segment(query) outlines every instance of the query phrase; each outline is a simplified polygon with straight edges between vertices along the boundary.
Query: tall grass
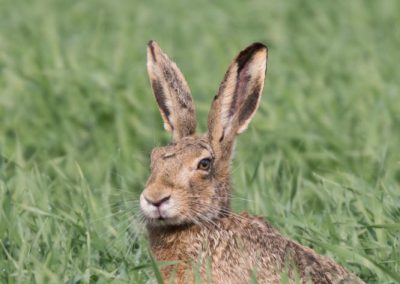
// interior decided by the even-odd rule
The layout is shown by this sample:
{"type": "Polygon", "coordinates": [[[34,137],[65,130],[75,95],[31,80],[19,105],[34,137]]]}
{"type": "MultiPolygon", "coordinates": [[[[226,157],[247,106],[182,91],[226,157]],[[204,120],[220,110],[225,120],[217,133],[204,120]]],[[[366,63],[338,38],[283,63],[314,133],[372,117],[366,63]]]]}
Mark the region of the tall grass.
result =
{"type": "Polygon", "coordinates": [[[282,233],[331,257],[370,283],[400,283],[400,67],[400,22],[398,1],[236,1],[136,1],[120,0],[52,1],[48,0],[24,1],[0,0],[0,283],[144,283],[155,277],[145,233],[135,220],[138,208],[137,199],[149,172],[147,165],[149,153],[154,146],[168,143],[154,99],[151,94],[145,67],[145,47],[148,39],[155,39],[178,63],[191,86],[197,106],[200,128],[205,130],[207,112],[229,62],[238,51],[253,41],[264,41],[269,47],[268,77],[260,109],[247,132],[239,138],[233,169],[235,189],[233,204],[236,211],[244,210],[266,216],[282,233]]]}

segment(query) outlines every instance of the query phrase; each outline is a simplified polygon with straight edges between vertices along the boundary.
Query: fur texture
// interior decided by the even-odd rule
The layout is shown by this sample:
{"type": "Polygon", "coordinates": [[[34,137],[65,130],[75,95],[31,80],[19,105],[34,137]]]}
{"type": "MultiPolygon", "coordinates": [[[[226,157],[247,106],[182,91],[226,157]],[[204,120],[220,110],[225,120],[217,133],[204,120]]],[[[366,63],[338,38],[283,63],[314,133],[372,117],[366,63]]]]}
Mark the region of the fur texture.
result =
{"type": "Polygon", "coordinates": [[[158,261],[177,261],[177,264],[164,267],[161,271],[166,282],[183,283],[194,283],[197,274],[203,282],[220,283],[247,283],[254,277],[260,283],[279,283],[286,277],[291,284],[299,280],[303,283],[363,283],[361,280],[330,259],[319,255],[312,250],[284,237],[262,218],[245,213],[237,214],[230,210],[229,196],[231,191],[230,174],[230,163],[235,137],[245,130],[259,105],[265,78],[268,49],[262,43],[254,43],[239,53],[230,66],[213,101],[208,119],[208,132],[202,135],[195,135],[196,120],[195,110],[188,85],[175,63],[170,60],[155,42],[151,41],[148,46],[148,71],[152,88],[164,122],[165,128],[172,133],[172,143],[167,146],[154,149],[151,156],[151,174],[144,190],[140,197],[141,210],[147,224],[152,252],[158,261]]]}

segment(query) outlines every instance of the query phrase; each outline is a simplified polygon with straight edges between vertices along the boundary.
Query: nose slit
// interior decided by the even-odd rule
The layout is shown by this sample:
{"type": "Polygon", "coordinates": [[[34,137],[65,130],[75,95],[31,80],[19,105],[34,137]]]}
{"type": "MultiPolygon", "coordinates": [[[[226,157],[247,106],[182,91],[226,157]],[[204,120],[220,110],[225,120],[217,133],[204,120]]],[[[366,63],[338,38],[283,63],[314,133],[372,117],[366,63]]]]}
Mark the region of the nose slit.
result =
{"type": "Polygon", "coordinates": [[[149,198],[144,197],[147,202],[155,206],[156,207],[160,207],[162,204],[163,203],[169,200],[171,196],[172,195],[167,195],[169,196],[164,197],[161,199],[157,201],[153,201],[148,199],[149,198]]]}

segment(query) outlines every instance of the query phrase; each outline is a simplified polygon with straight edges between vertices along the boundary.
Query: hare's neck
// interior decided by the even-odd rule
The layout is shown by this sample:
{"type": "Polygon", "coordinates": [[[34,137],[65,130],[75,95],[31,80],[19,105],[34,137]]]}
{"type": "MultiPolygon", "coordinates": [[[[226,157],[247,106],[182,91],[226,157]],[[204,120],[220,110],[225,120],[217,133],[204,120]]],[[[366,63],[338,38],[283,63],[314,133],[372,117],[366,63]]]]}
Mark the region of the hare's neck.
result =
{"type": "Polygon", "coordinates": [[[151,249],[153,253],[158,261],[170,260],[174,260],[181,259],[183,254],[188,252],[185,247],[193,244],[193,241],[197,239],[200,232],[202,230],[200,226],[192,224],[188,225],[176,226],[171,226],[151,228],[148,227],[151,249]]]}

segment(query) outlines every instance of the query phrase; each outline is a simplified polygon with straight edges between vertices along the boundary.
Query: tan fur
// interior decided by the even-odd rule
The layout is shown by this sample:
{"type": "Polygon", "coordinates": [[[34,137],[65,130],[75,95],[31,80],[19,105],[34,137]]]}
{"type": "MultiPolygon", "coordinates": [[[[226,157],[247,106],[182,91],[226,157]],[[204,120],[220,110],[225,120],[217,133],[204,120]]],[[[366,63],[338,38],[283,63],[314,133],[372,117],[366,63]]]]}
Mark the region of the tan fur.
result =
{"type": "Polygon", "coordinates": [[[168,58],[154,42],[150,42],[148,51],[149,57],[149,74],[162,116],[172,134],[173,141],[170,145],[154,149],[151,156],[151,174],[140,199],[142,212],[147,224],[152,252],[158,261],[177,261],[179,263],[162,268],[161,272],[166,282],[183,283],[194,283],[197,271],[202,282],[221,283],[248,283],[254,276],[261,283],[280,283],[285,274],[291,284],[298,279],[303,283],[363,283],[361,280],[327,257],[318,255],[312,250],[284,237],[262,218],[245,213],[237,214],[230,210],[229,198],[231,190],[230,181],[230,161],[235,137],[245,129],[258,107],[264,82],[266,68],[267,50],[264,45],[256,43],[241,51],[229,67],[218,93],[213,102],[208,120],[209,131],[203,135],[195,135],[194,108],[192,100],[187,98],[189,88],[175,63],[171,62],[168,58]],[[176,76],[170,77],[162,75],[159,70],[174,70],[176,76]],[[184,112],[177,96],[182,96],[185,102],[184,112]],[[171,80],[182,89],[170,88],[171,80]],[[164,87],[161,96],[158,88],[161,84],[164,87]],[[204,165],[205,159],[211,162],[204,165]]]}

